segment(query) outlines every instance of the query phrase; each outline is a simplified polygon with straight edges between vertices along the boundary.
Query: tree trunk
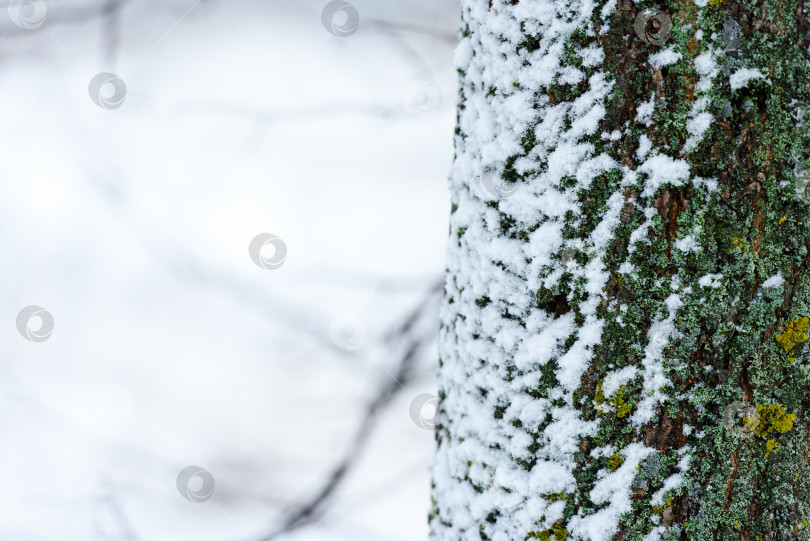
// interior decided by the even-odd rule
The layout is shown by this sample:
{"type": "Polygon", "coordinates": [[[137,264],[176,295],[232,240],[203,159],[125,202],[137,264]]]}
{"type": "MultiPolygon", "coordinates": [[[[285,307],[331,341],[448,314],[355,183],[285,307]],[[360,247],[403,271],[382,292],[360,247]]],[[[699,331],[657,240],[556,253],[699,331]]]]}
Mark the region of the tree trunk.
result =
{"type": "Polygon", "coordinates": [[[810,206],[808,22],[802,1],[694,0],[645,5],[622,0],[463,0],[462,39],[455,58],[460,76],[456,155],[451,176],[452,210],[440,349],[440,396],[430,524],[432,540],[777,540],[801,538],[810,518],[807,392],[810,388],[810,356],[805,351],[810,303],[808,264],[810,206]]]}

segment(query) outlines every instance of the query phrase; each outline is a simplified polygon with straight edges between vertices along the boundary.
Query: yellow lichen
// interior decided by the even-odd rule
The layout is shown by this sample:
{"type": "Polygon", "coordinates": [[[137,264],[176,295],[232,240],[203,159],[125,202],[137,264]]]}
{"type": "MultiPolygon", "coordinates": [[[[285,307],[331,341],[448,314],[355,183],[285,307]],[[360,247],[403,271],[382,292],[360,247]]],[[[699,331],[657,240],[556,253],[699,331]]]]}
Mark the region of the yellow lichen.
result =
{"type": "Polygon", "coordinates": [[[604,381],[604,378],[598,382],[594,396],[594,400],[597,405],[600,405],[604,403],[605,399],[602,389],[602,385],[604,381]]]}
{"type": "Polygon", "coordinates": [[[747,251],[747,246],[744,239],[743,238],[739,236],[735,236],[732,240],[732,245],[733,249],[739,248],[743,251],[747,251]]]}
{"type": "Polygon", "coordinates": [[[622,385],[614,395],[611,399],[612,404],[616,410],[617,417],[621,418],[628,414],[632,409],[631,405],[626,404],[624,400],[621,395],[624,390],[626,386],[622,385]]]}
{"type": "Polygon", "coordinates": [[[613,472],[620,467],[623,463],[624,459],[618,454],[614,454],[608,458],[608,465],[611,472],[613,472]]]}
{"type": "Polygon", "coordinates": [[[542,532],[532,532],[527,537],[539,539],[542,541],[564,541],[567,537],[567,531],[561,526],[555,523],[550,529],[542,532]]]}
{"type": "Polygon", "coordinates": [[[796,418],[796,414],[786,414],[786,410],[782,405],[776,404],[772,405],[763,405],[756,408],[760,418],[761,423],[757,430],[757,435],[766,435],[775,431],[782,433],[793,429],[793,423],[796,418]]]}
{"type": "Polygon", "coordinates": [[[775,404],[771,406],[759,406],[763,409],[760,413],[771,426],[778,432],[786,432],[794,427],[792,422],[796,420],[796,413],[789,413],[785,416],[785,407],[778,404],[775,404]]]}
{"type": "Polygon", "coordinates": [[[752,416],[748,417],[749,416],[743,416],[743,428],[745,432],[749,434],[753,433],[757,433],[758,429],[760,428],[762,423],[762,419],[759,413],[755,412],[752,416]]]}
{"type": "Polygon", "coordinates": [[[772,436],[776,433],[782,433],[791,430],[796,417],[793,413],[787,414],[785,408],[779,404],[774,404],[770,405],[761,405],[756,407],[756,412],[751,423],[751,431],[757,435],[767,439],[765,457],[769,456],[772,452],[781,448],[781,444],[776,441],[772,436]]]}
{"type": "Polygon", "coordinates": [[[776,334],[775,338],[777,342],[789,355],[788,359],[792,362],[795,360],[795,354],[791,352],[797,344],[807,341],[810,337],[806,332],[810,323],[810,318],[806,317],[802,317],[787,323],[784,332],[776,334]]]}
{"type": "MultiPolygon", "coordinates": [[[[617,417],[621,418],[627,415],[632,409],[632,407],[626,403],[622,396],[622,392],[625,390],[626,386],[622,385],[614,394],[610,396],[609,402],[616,411],[617,417]]],[[[604,379],[597,384],[597,386],[594,397],[594,401],[599,407],[607,401],[607,400],[602,389],[604,379]]],[[[597,407],[600,413],[605,413],[604,411],[597,407]]]]}
{"type": "Polygon", "coordinates": [[[672,506],[673,504],[673,498],[668,498],[666,502],[667,503],[665,503],[661,505],[652,505],[652,509],[654,513],[659,514],[660,514],[668,508],[672,506]]]}

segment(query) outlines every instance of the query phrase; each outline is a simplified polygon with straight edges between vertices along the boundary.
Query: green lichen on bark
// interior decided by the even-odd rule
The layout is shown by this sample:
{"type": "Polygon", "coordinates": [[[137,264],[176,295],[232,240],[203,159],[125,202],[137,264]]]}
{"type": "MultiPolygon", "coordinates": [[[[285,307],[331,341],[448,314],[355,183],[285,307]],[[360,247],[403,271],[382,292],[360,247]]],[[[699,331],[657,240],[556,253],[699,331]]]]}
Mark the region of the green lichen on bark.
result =
{"type": "MultiPolygon", "coordinates": [[[[666,368],[672,387],[655,420],[642,436],[646,443],[663,451],[689,445],[694,460],[683,484],[672,493],[673,505],[661,514],[660,523],[673,529],[679,539],[794,539],[809,513],[808,468],[807,356],[792,355],[796,337],[806,340],[794,327],[808,313],[807,230],[810,220],[807,201],[796,195],[796,173],[806,167],[808,130],[801,118],[808,105],[807,23],[801,5],[794,2],[725,2],[710,5],[699,13],[692,4],[673,3],[654,6],[673,14],[673,37],[685,59],[694,58],[712,44],[726,48],[719,58],[725,76],[745,66],[759,70],[768,77],[735,92],[726,84],[713,86],[709,111],[717,118],[698,146],[685,154],[694,173],[705,178],[719,178],[720,190],[712,193],[695,184],[666,190],[656,196],[655,241],[637,259],[638,275],[614,280],[607,294],[615,298],[624,292],[631,299],[621,325],[612,314],[604,314],[609,323],[598,356],[619,366],[636,362],[644,322],[654,318],[644,301],[666,293],[656,290],[656,281],[678,275],[680,281],[702,291],[685,297],[676,322],[682,338],[668,345],[666,368]],[[768,421],[753,439],[720,423],[725,408],[735,401],[749,401],[764,417],[775,408],[796,418],[790,422],[768,421]],[[672,249],[674,240],[694,233],[699,250],[685,253],[672,249]],[[721,273],[723,282],[714,289],[696,285],[702,275],[721,273]],[[786,279],[781,287],[761,288],[761,283],[778,272],[786,279]],[[741,31],[738,45],[723,42],[737,24],[741,31]],[[695,40],[697,29],[703,30],[704,40],[695,40]]],[[[645,131],[656,145],[677,156],[686,140],[682,124],[696,77],[686,61],[651,78],[642,73],[643,55],[654,47],[641,45],[642,51],[620,54],[636,47],[621,39],[620,13],[607,40],[623,77],[634,82],[618,99],[628,111],[652,92],[667,102],[658,119],[645,131]]],[[[649,490],[636,489],[633,516],[623,521],[622,539],[638,539],[649,530],[654,513],[647,497],[663,480],[649,479],[649,490]]],[[[617,421],[605,425],[587,446],[623,441],[625,424],[617,421]]],[[[626,157],[635,150],[630,142],[622,152],[626,157]]],[[[598,376],[603,364],[594,362],[593,371],[598,376]]]]}
{"type": "MultiPolygon", "coordinates": [[[[810,308],[810,196],[802,183],[810,167],[810,27],[802,2],[777,0],[735,2],[718,0],[699,7],[692,0],[635,3],[623,0],[605,21],[598,1],[590,21],[566,39],[561,63],[584,73],[578,83],[555,82],[537,90],[536,102],[551,106],[573,102],[588,92],[592,77],[603,70],[612,86],[598,130],[578,140],[616,161],[613,167],[600,171],[582,188],[574,174],[561,178],[560,191],[576,191],[578,209],[563,216],[560,233],[564,245],[537,271],[541,284],[531,292],[538,308],[555,320],[570,314],[577,327],[563,342],[562,355],[578,345],[594,294],[577,270],[586,267],[595,255],[589,247],[617,192],[622,194],[621,215],[601,260],[609,276],[595,308],[603,331],[579,386],[572,394],[573,407],[596,428],[580,438],[572,473],[576,487],[542,498],[560,512],[553,521],[539,515],[526,539],[579,539],[570,524],[608,508],[609,503],[594,503],[593,492],[603,478],[629,466],[630,449],[639,444],[656,452],[640,457],[633,473],[631,511],[623,513],[613,539],[721,540],[777,540],[801,538],[810,516],[810,410],[810,356],[805,349],[810,308]],[[683,182],[666,182],[646,193],[653,171],[644,172],[645,144],[663,156],[689,163],[689,178],[683,182]],[[670,15],[673,26],[665,44],[650,44],[635,34],[633,25],[641,10],[654,8],[670,15]],[[674,331],[657,344],[662,378],[648,377],[655,323],[669,319],[674,331]],[[689,126],[700,98],[713,121],[698,138],[689,126]],[[708,56],[717,68],[709,89],[697,89],[704,74],[696,66],[708,56]],[[585,65],[579,52],[597,46],[606,53],[602,65],[585,65]],[[677,61],[656,67],[649,58],[667,48],[681,55],[677,61]],[[603,388],[608,377],[636,368],[608,394],[603,388]],[[732,80],[747,69],[761,74],[733,87],[732,80]],[[655,107],[648,121],[641,119],[640,107],[651,99],[655,107]],[[732,415],[738,407],[748,408],[740,420],[732,415]],[[642,414],[655,397],[650,418],[642,414]],[[628,181],[628,171],[639,172],[635,181],[628,181]]],[[[523,131],[519,149],[502,164],[498,177],[509,185],[531,184],[546,170],[547,161],[521,168],[538,143],[534,124],[523,131]]],[[[526,243],[547,221],[517,219],[496,200],[480,206],[498,222],[500,237],[526,243]]],[[[527,394],[561,409],[566,403],[559,393],[561,360],[554,358],[536,368],[536,382],[527,394]]],[[[510,420],[527,435],[531,456],[513,459],[529,473],[543,460],[544,433],[553,422],[551,414],[534,426],[510,420]]],[[[527,316],[496,296],[482,295],[472,302],[482,311],[499,307],[502,318],[517,321],[525,329],[527,316]]],[[[455,531],[452,518],[437,502],[431,514],[433,531],[455,531]]],[[[495,508],[476,534],[488,540],[509,511],[495,508]]],[[[526,30],[514,51],[522,59],[539,47],[540,36],[526,30]]],[[[440,422],[437,432],[440,446],[463,439],[453,432],[451,415],[440,422]]],[[[483,495],[496,485],[476,483],[474,472],[489,466],[470,462],[465,480],[483,495]]],[[[465,285],[456,283],[452,268],[447,304],[460,303],[465,285]]],[[[451,244],[460,248],[468,246],[467,225],[451,230],[451,244]]],[[[507,362],[501,373],[504,383],[525,376],[525,371],[507,362]]],[[[477,90],[461,84],[460,112],[466,105],[477,90]]],[[[492,407],[492,417],[508,422],[508,403],[492,407]]],[[[453,193],[453,211],[469,211],[460,193],[453,193]]],[[[494,3],[501,13],[527,0],[494,3]]],[[[467,135],[460,120],[456,133],[459,146],[467,135]]],[[[493,259],[492,265],[510,272],[509,263],[493,259]]],[[[468,338],[496,342],[494,334],[468,338]]],[[[498,97],[498,88],[486,89],[487,98],[498,97]]],[[[473,193],[471,178],[460,191],[473,193]]],[[[494,391],[480,387],[483,401],[494,391]]],[[[532,91],[516,80],[514,89],[532,91]]],[[[467,26],[461,36],[476,35],[467,26]]],[[[467,319],[454,313],[452,321],[467,319]]]]}

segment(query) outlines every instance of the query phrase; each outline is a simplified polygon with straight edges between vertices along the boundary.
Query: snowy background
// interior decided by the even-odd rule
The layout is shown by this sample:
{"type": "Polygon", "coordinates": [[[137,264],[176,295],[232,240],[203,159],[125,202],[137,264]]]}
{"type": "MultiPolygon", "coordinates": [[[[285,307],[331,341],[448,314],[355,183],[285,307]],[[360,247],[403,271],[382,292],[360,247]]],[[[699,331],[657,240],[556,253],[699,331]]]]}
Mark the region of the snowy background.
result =
{"type": "MultiPolygon", "coordinates": [[[[432,441],[429,397],[435,392],[437,284],[441,281],[449,207],[446,180],[451,161],[456,85],[452,59],[458,25],[458,0],[356,0],[336,12],[329,29],[322,19],[324,0],[19,0],[0,8],[0,133],[3,161],[0,231],[3,282],[0,383],[0,539],[7,541],[94,541],[425,540],[432,441]],[[263,270],[248,256],[250,241],[263,232],[279,236],[288,250],[282,266],[263,270]],[[17,319],[21,309],[39,305],[53,318],[53,334],[41,340],[43,318],[17,319]],[[104,84],[91,97],[90,81],[99,73],[115,74],[127,90],[104,84]],[[177,479],[189,465],[201,468],[199,476],[177,479]]],[[[272,246],[260,254],[273,261],[272,246]]]]}

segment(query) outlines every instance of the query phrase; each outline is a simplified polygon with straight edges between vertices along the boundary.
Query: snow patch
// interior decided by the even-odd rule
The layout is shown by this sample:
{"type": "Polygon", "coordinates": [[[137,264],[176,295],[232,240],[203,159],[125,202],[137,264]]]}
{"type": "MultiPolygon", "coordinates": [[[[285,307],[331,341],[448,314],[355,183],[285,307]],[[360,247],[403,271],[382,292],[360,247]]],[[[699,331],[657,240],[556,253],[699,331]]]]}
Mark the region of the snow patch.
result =
{"type": "Polygon", "coordinates": [[[721,286],[722,284],[723,275],[719,273],[715,274],[708,274],[702,277],[698,280],[698,284],[703,287],[717,288],[721,286]]]}
{"type": "Polygon", "coordinates": [[[637,121],[646,125],[646,126],[650,126],[652,117],[654,111],[655,99],[655,95],[654,93],[648,101],[644,102],[637,107],[636,118],[637,121]]]}
{"type": "Polygon", "coordinates": [[[633,380],[638,372],[637,368],[633,366],[628,366],[619,370],[609,373],[604,379],[601,387],[603,394],[606,398],[618,391],[621,386],[626,384],[633,380]]]}
{"type": "Polygon", "coordinates": [[[638,427],[650,421],[654,415],[654,407],[665,398],[662,390],[670,383],[664,372],[662,361],[664,350],[668,344],[670,339],[680,335],[674,325],[675,314],[682,304],[679,294],[671,294],[665,301],[669,314],[665,319],[652,324],[647,334],[648,342],[645,348],[645,354],[642,364],[644,368],[643,374],[644,382],[642,390],[642,400],[638,403],[637,408],[631,419],[634,425],[638,427]]]}
{"type": "Polygon", "coordinates": [[[638,169],[639,172],[646,173],[648,177],[643,189],[642,196],[649,197],[655,195],[659,188],[666,184],[673,186],[681,186],[689,177],[689,164],[685,161],[681,159],[675,159],[665,155],[657,155],[647,159],[638,169]]]}
{"type": "Polygon", "coordinates": [[[651,151],[653,146],[651,140],[643,133],[639,138],[639,146],[636,153],[636,157],[640,160],[644,160],[651,151]]]}
{"type": "Polygon", "coordinates": [[[688,452],[688,447],[683,447],[677,451],[680,456],[678,465],[679,472],[671,475],[665,480],[663,485],[659,490],[655,492],[651,498],[651,504],[657,506],[663,505],[664,502],[663,497],[667,492],[680,486],[684,483],[686,471],[688,471],[691,460],[691,456],[688,452]]]}
{"type": "Polygon", "coordinates": [[[684,253],[700,251],[700,246],[693,235],[689,235],[675,241],[675,245],[676,249],[684,253]]]}
{"type": "Polygon", "coordinates": [[[674,47],[671,47],[650,55],[648,60],[651,66],[657,69],[674,64],[682,58],[682,55],[674,50],[674,47]]]}
{"type": "MultiPolygon", "coordinates": [[[[663,534],[666,530],[666,528],[662,526],[655,526],[644,538],[643,536],[642,541],[656,541],[660,540],[663,534]]],[[[702,1],[707,2],[707,0],[702,1]]]]}
{"type": "Polygon", "coordinates": [[[732,91],[735,91],[746,86],[751,80],[764,78],[764,75],[757,70],[756,69],[742,68],[730,76],[729,81],[732,91]]]}
{"type": "Polygon", "coordinates": [[[761,287],[780,287],[785,281],[780,272],[776,272],[778,273],[772,276],[762,283],[761,287]]]}
{"type": "Polygon", "coordinates": [[[598,480],[590,494],[591,500],[597,505],[609,502],[608,506],[592,514],[584,516],[580,515],[573,517],[569,523],[569,528],[575,539],[590,539],[590,541],[608,541],[613,538],[621,516],[632,509],[632,494],[631,485],[638,467],[642,460],[656,451],[637,441],[628,445],[622,452],[625,458],[624,463],[611,474],[602,469],[602,478],[598,480]]]}

